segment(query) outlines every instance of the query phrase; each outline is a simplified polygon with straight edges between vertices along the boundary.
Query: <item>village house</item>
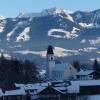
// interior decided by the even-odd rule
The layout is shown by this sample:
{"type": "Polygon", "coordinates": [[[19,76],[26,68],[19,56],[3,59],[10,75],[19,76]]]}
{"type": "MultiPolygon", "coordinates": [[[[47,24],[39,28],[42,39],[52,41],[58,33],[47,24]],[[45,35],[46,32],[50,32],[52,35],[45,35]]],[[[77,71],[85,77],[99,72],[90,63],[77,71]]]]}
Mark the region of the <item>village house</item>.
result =
{"type": "Polygon", "coordinates": [[[1,86],[0,91],[0,100],[25,100],[26,96],[26,95],[25,91],[23,87],[18,88],[13,85],[9,84],[11,85],[7,85],[7,84],[3,86],[1,86]]]}
{"type": "Polygon", "coordinates": [[[24,89],[22,88],[20,88],[15,90],[11,90],[7,91],[9,90],[5,91],[5,93],[3,95],[3,100],[25,100],[26,94],[24,89]]]}
{"type": "Polygon", "coordinates": [[[46,87],[45,89],[38,93],[40,100],[65,100],[64,97],[64,93],[63,92],[58,90],[55,88],[51,86],[46,87]]]}
{"type": "MultiPolygon", "coordinates": [[[[100,98],[100,80],[76,80],[72,81],[57,81],[47,82],[41,83],[31,84],[31,87],[30,84],[27,84],[27,86],[26,85],[24,86],[24,84],[22,85],[19,84],[20,88],[23,87],[24,87],[24,89],[27,90],[26,93],[29,89],[31,96],[32,100],[58,100],[56,99],[61,100],[100,100],[97,98],[100,98]],[[25,88],[26,86],[27,88],[25,88]],[[32,90],[31,88],[32,86],[32,90]]],[[[17,85],[18,87],[18,84],[17,85]]]]}
{"type": "Polygon", "coordinates": [[[66,82],[58,81],[60,82],[56,81],[55,82],[47,83],[47,86],[45,83],[45,88],[42,84],[41,86],[44,88],[38,88],[41,90],[37,90],[37,94],[36,92],[32,97],[32,100],[58,100],[56,99],[61,100],[66,100],[67,97],[66,92],[66,87],[70,85],[70,82],[66,82]]]}
{"type": "Polygon", "coordinates": [[[76,78],[78,80],[92,80],[94,76],[93,73],[95,72],[92,70],[82,70],[82,69],[77,73],[76,78]]]}
{"type": "Polygon", "coordinates": [[[67,87],[67,91],[68,93],[72,93],[76,94],[76,96],[77,100],[100,100],[100,80],[81,80],[77,81],[71,81],[71,85],[67,87]]]}

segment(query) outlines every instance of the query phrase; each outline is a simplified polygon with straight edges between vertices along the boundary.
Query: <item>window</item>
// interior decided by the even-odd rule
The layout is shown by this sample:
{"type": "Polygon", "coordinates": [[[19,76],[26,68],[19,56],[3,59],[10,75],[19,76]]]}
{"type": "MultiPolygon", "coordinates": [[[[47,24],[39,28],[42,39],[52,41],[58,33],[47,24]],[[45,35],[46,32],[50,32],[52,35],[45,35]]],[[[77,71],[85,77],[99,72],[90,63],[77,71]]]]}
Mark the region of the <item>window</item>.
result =
{"type": "Polygon", "coordinates": [[[53,60],[53,57],[51,57],[51,60],[53,60]]]}
{"type": "Polygon", "coordinates": [[[92,79],[93,77],[93,75],[89,75],[89,78],[92,79]]]}

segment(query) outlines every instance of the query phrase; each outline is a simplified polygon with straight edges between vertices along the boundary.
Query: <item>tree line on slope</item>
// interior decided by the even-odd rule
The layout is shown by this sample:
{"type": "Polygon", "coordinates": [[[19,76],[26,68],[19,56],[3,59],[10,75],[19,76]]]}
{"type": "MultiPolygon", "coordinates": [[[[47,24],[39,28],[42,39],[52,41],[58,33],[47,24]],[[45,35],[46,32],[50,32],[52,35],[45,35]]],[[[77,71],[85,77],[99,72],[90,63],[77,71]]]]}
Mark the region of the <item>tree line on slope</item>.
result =
{"type": "MultiPolygon", "coordinates": [[[[81,64],[80,61],[73,61],[72,65],[76,68],[78,72],[79,72],[82,67],[90,67],[86,64],[81,64]]],[[[96,58],[93,62],[92,66],[91,66],[93,70],[100,73],[100,65],[97,59],[96,58]]]]}

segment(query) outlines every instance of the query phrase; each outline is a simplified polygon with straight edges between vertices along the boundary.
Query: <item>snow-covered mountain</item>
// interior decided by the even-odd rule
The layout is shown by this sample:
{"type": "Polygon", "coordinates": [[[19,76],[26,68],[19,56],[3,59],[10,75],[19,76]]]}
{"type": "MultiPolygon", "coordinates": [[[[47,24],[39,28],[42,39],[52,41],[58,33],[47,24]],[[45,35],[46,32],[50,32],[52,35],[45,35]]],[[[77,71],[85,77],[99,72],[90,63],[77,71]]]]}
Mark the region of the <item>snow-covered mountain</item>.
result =
{"type": "Polygon", "coordinates": [[[79,60],[84,61],[92,61],[96,57],[99,61],[100,59],[100,9],[93,11],[79,11],[73,12],[59,8],[54,7],[56,8],[46,9],[44,10],[39,13],[21,13],[15,18],[6,18],[0,17],[0,49],[7,54],[11,55],[16,56],[21,59],[29,59],[37,61],[39,61],[46,56],[46,49],[49,45],[53,45],[55,48],[55,55],[62,58],[65,61],[71,61],[79,59],[79,60]]]}

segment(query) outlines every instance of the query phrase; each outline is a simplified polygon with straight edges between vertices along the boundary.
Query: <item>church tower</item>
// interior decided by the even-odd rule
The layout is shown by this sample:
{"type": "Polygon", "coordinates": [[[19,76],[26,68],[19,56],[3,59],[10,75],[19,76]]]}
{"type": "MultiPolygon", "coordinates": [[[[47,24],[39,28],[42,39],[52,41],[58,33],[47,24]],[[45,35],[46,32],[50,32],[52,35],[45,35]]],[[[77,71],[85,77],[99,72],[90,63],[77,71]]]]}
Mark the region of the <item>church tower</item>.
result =
{"type": "Polygon", "coordinates": [[[52,72],[55,66],[55,59],[53,50],[53,46],[49,45],[51,46],[48,46],[47,51],[47,66],[46,70],[47,74],[46,72],[47,76],[47,80],[53,79],[52,78],[52,72]]]}

